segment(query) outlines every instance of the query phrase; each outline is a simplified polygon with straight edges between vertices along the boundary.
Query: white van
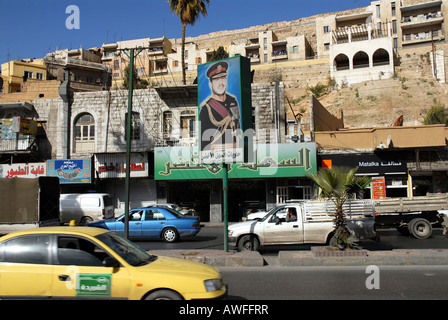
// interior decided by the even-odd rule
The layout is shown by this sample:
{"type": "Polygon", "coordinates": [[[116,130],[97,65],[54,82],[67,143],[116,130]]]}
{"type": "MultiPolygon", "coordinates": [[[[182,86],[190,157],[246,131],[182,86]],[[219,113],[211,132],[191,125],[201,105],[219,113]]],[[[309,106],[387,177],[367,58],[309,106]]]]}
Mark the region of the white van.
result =
{"type": "Polygon", "coordinates": [[[91,222],[106,219],[114,218],[114,207],[112,198],[109,194],[103,193],[87,193],[83,194],[60,194],[60,216],[62,224],[68,223],[72,220],[75,220],[78,225],[86,225],[91,222]]]}

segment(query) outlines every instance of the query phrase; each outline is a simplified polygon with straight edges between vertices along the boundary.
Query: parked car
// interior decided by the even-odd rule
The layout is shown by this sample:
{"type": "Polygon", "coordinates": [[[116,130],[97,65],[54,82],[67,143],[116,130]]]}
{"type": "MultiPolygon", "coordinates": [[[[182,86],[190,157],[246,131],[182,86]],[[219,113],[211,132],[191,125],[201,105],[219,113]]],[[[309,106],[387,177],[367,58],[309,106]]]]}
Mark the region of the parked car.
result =
{"type": "Polygon", "coordinates": [[[242,219],[244,220],[242,221],[255,220],[261,220],[267,213],[266,211],[258,210],[257,209],[254,213],[253,210],[250,210],[246,217],[242,219]]]}
{"type": "Polygon", "coordinates": [[[173,300],[188,299],[213,299],[225,297],[226,287],[223,282],[219,271],[208,265],[179,259],[150,255],[131,242],[108,230],[88,227],[66,227],[46,227],[30,229],[10,234],[0,238],[0,299],[34,298],[79,299],[85,298],[108,299],[130,299],[134,300],[169,299],[173,300]]]}
{"type": "Polygon", "coordinates": [[[155,207],[168,208],[176,211],[179,212],[185,216],[192,216],[194,211],[188,208],[179,206],[179,205],[172,203],[156,203],[152,204],[148,207],[155,207]]]}
{"type": "Polygon", "coordinates": [[[74,219],[78,225],[86,225],[91,222],[106,219],[114,218],[114,206],[112,197],[106,193],[72,193],[68,194],[60,194],[60,218],[62,224],[68,223],[74,219]]]}
{"type": "MultiPolygon", "coordinates": [[[[161,238],[167,242],[176,242],[180,237],[187,236],[194,236],[201,230],[199,217],[186,217],[174,210],[168,208],[156,207],[145,207],[133,209],[129,211],[129,237],[136,239],[157,239],[161,238]]],[[[88,224],[87,226],[98,227],[114,231],[120,234],[124,235],[124,224],[125,214],[116,219],[99,221],[88,224]]]]}

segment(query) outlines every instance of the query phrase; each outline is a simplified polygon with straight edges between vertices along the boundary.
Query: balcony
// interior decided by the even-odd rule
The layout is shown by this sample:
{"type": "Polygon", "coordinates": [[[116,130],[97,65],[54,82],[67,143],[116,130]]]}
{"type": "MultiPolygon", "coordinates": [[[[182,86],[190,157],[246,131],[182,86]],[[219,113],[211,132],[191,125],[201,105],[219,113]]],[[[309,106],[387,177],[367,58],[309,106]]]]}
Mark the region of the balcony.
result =
{"type": "Polygon", "coordinates": [[[35,136],[33,136],[18,134],[8,134],[8,136],[2,135],[0,142],[0,153],[29,153],[37,151],[37,145],[35,136]],[[11,135],[18,136],[18,138],[11,135]]]}
{"type": "MultiPolygon", "coordinates": [[[[402,44],[404,45],[408,45],[417,44],[425,42],[436,41],[443,40],[444,38],[442,30],[433,30],[435,31],[431,31],[412,33],[405,33],[405,31],[403,31],[403,40],[402,44]]],[[[409,31],[407,32],[411,32],[413,31],[409,31]]]]}
{"type": "Polygon", "coordinates": [[[332,32],[333,38],[333,44],[341,44],[354,42],[359,41],[365,41],[375,39],[382,38],[390,36],[391,32],[387,23],[381,23],[380,25],[364,24],[355,26],[347,27],[340,27],[332,32]]]}
{"type": "Polygon", "coordinates": [[[444,19],[442,12],[436,12],[438,13],[419,14],[421,15],[414,16],[410,16],[402,17],[401,24],[401,25],[403,32],[407,31],[407,30],[412,28],[429,27],[437,25],[441,25],[443,23],[444,19]]]}

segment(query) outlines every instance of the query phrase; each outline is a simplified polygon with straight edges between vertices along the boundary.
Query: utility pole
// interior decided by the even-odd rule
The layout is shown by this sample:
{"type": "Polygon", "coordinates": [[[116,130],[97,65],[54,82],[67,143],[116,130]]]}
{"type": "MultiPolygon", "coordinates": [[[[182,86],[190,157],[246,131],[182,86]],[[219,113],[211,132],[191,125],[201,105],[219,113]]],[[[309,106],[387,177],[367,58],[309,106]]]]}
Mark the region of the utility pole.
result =
{"type": "Polygon", "coordinates": [[[223,203],[224,209],[223,207],[224,215],[224,248],[225,252],[228,252],[228,168],[229,164],[225,163],[222,164],[223,172],[223,203]]]}
{"type": "Polygon", "coordinates": [[[135,53],[135,49],[130,49],[121,49],[127,54],[129,58],[129,76],[128,80],[129,84],[128,97],[128,109],[126,123],[126,165],[125,188],[125,198],[124,235],[125,238],[129,238],[129,220],[130,198],[130,168],[131,146],[132,113],[133,87],[133,81],[134,59],[144,48],[139,48],[139,52],[135,53]],[[129,50],[129,54],[126,53],[127,50],[129,50]]]}
{"type": "Polygon", "coordinates": [[[129,238],[129,218],[130,186],[130,165],[131,143],[132,105],[133,93],[133,80],[134,58],[134,49],[130,49],[129,58],[129,77],[128,81],[129,85],[128,98],[128,113],[126,127],[126,165],[125,188],[125,203],[124,236],[126,239],[129,238]]]}

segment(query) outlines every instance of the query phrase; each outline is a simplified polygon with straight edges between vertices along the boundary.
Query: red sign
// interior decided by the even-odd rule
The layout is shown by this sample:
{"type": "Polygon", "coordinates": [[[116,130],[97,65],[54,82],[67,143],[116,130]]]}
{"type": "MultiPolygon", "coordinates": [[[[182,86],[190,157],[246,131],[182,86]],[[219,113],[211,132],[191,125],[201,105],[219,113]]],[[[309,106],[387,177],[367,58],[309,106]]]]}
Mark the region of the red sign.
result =
{"type": "Polygon", "coordinates": [[[385,178],[383,177],[374,177],[373,179],[372,177],[371,188],[371,195],[372,199],[381,199],[386,197],[386,185],[385,178]]]}

